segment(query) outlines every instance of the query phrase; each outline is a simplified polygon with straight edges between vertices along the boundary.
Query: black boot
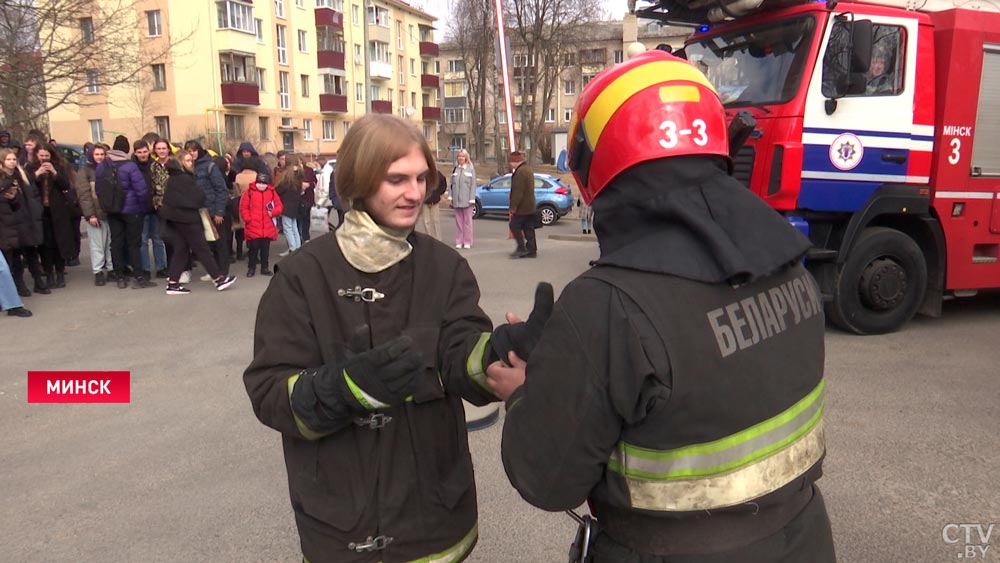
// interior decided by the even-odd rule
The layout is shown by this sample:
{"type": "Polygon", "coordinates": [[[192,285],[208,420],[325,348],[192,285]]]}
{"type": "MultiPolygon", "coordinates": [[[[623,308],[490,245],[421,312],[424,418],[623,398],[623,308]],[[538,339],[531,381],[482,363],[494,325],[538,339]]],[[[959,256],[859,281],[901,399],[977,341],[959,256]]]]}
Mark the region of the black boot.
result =
{"type": "Polygon", "coordinates": [[[246,272],[246,277],[251,278],[249,277],[254,277],[256,273],[256,268],[254,267],[249,267],[247,273],[246,272]]]}
{"type": "Polygon", "coordinates": [[[18,295],[21,297],[31,297],[32,293],[24,282],[23,278],[19,277],[15,277],[14,280],[18,295]]]}
{"type": "Polygon", "coordinates": [[[66,288],[65,280],[65,276],[64,272],[57,272],[55,275],[55,283],[54,288],[66,288]]]}
{"type": "Polygon", "coordinates": [[[48,288],[52,289],[56,288],[56,284],[54,279],[54,275],[50,273],[46,273],[45,276],[45,281],[48,288]]]}
{"type": "Polygon", "coordinates": [[[50,294],[51,292],[42,276],[38,275],[39,276],[34,276],[34,283],[33,292],[40,294],[50,294]]]}
{"type": "Polygon", "coordinates": [[[106,285],[106,278],[105,273],[102,271],[95,274],[95,286],[100,287],[106,285]]]}
{"type": "Polygon", "coordinates": [[[261,271],[260,270],[261,275],[266,276],[270,276],[272,275],[272,271],[268,268],[268,265],[264,264],[262,264],[261,271]]]}
{"type": "Polygon", "coordinates": [[[510,255],[511,258],[518,258],[525,253],[526,249],[526,245],[525,238],[523,232],[519,231],[514,234],[517,245],[517,248],[510,255]]]}

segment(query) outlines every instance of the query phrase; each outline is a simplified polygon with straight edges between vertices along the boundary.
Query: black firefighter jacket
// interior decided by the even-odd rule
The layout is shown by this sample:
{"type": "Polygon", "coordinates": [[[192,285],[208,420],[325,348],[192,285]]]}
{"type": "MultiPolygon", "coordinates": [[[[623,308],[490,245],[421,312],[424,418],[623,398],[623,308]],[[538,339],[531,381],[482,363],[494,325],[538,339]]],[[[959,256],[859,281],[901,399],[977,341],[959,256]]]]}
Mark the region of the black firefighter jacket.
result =
{"type": "Polygon", "coordinates": [[[450,248],[427,236],[416,232],[408,238],[414,249],[403,261],[379,273],[367,274],[354,269],[344,258],[334,234],[322,236],[282,262],[258,307],[254,360],[243,375],[257,418],[282,434],[290,494],[304,556],[312,563],[404,563],[435,555],[433,560],[451,563],[464,560],[478,538],[476,495],[462,398],[481,405],[497,399],[486,391],[483,359],[492,325],[478,304],[481,293],[468,263],[450,248]],[[289,380],[303,370],[341,361],[336,352],[351,340],[357,327],[369,324],[373,347],[404,333],[412,337],[426,360],[424,376],[438,382],[437,393],[384,411],[392,419],[379,430],[355,425],[317,439],[308,439],[298,427],[289,403],[289,380]],[[352,551],[347,544],[380,536],[393,538],[384,550],[366,553],[352,551]],[[372,287],[384,296],[369,303],[337,292],[372,287]],[[478,384],[466,370],[475,362],[478,384]]]}
{"type": "Polygon", "coordinates": [[[678,158],[632,167],[593,201],[602,254],[595,267],[569,284],[561,293],[543,335],[528,361],[526,383],[508,399],[501,450],[510,481],[527,501],[546,510],[566,510],[587,501],[615,545],[597,543],[595,563],[639,561],[641,553],[662,555],[662,559],[645,556],[640,561],[695,562],[826,562],[834,560],[828,520],[812,481],[819,477],[824,449],[822,433],[823,315],[816,283],[797,261],[810,244],[784,221],[709,160],[678,158]],[[820,516],[805,526],[789,523],[809,503],[820,516]],[[780,519],[751,520],[758,513],[780,514],[780,519]],[[794,498],[798,504],[782,513],[785,503],[794,498]]]}

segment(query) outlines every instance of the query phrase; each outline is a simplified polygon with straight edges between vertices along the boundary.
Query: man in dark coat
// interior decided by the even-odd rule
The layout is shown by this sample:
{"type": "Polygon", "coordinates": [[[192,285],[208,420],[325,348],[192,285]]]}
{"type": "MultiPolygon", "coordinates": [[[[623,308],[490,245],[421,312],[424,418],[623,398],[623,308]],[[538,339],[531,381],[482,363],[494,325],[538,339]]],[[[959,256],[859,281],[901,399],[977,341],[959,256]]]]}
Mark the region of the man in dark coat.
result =
{"type": "Polygon", "coordinates": [[[517,243],[517,247],[511,258],[537,258],[537,246],[535,233],[536,207],[534,188],[534,173],[530,166],[526,163],[524,154],[518,151],[510,153],[510,165],[512,170],[510,198],[510,229],[514,236],[517,243]]]}
{"type": "Polygon", "coordinates": [[[222,238],[225,226],[229,196],[225,172],[216,164],[211,156],[198,141],[192,141],[185,142],[184,149],[193,156],[196,181],[205,193],[205,206],[215,225],[220,234],[220,240],[213,242],[214,256],[224,274],[229,275],[229,248],[228,239],[222,238]]]}
{"type": "Polygon", "coordinates": [[[601,530],[588,547],[592,563],[834,563],[835,554],[828,516],[816,482],[821,475],[824,455],[824,318],[818,286],[800,262],[811,243],[727,173],[730,165],[724,110],[712,86],[695,67],[661,51],[649,51],[601,73],[582,91],[575,113],[580,118],[570,135],[570,165],[585,200],[593,205],[601,255],[596,266],[566,286],[553,310],[550,287],[541,289],[529,321],[496,328],[511,335],[513,353],[488,368],[490,387],[508,403],[501,452],[507,475],[522,497],[540,508],[561,512],[588,503],[601,530]],[[655,76],[657,81],[635,81],[633,76],[655,76]]]}
{"type": "Polygon", "coordinates": [[[128,155],[131,145],[125,136],[120,135],[114,140],[113,149],[107,152],[107,157],[97,168],[95,172],[96,183],[100,186],[104,174],[117,173],[118,182],[125,195],[124,204],[119,213],[106,212],[111,236],[112,260],[119,289],[128,288],[128,278],[126,272],[126,264],[131,266],[135,280],[133,287],[137,289],[153,287],[157,284],[149,280],[148,273],[141,272],[141,259],[139,251],[142,236],[143,218],[150,210],[149,186],[141,171],[128,155]]]}
{"type": "Polygon", "coordinates": [[[259,155],[251,142],[245,141],[240,144],[232,164],[232,170],[237,174],[247,169],[252,169],[259,173],[264,173],[270,176],[271,170],[259,155]]]}

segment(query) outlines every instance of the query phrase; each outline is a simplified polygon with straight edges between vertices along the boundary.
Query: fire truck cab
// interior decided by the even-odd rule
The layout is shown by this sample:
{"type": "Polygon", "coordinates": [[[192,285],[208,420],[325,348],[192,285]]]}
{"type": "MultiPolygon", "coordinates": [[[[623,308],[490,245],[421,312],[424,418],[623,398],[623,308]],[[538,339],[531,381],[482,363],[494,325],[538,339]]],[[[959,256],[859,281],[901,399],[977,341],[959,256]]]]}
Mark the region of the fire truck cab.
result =
{"type": "Polygon", "coordinates": [[[738,111],[750,111],[757,124],[735,158],[735,176],[813,240],[806,262],[822,289],[828,317],[839,327],[862,335],[896,331],[918,312],[938,317],[944,297],[972,295],[979,289],[1000,287],[1000,7],[988,1],[953,2],[940,0],[859,3],[768,0],[661,0],[655,5],[635,10],[638,16],[698,28],[685,45],[683,55],[704,71],[717,90],[731,119],[738,111]]]}

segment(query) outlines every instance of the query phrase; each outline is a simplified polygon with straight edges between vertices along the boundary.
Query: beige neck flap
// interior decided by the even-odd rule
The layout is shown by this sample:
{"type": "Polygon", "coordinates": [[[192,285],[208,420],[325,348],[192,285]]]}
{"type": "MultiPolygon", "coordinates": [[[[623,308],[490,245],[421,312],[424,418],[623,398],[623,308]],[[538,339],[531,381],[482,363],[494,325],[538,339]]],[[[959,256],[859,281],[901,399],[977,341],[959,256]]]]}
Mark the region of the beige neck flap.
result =
{"type": "Polygon", "coordinates": [[[334,232],[345,259],[355,268],[366,273],[376,273],[385,270],[401,261],[411,253],[412,247],[406,239],[412,230],[391,229],[377,225],[366,211],[352,210],[345,214],[344,224],[334,232]]]}

